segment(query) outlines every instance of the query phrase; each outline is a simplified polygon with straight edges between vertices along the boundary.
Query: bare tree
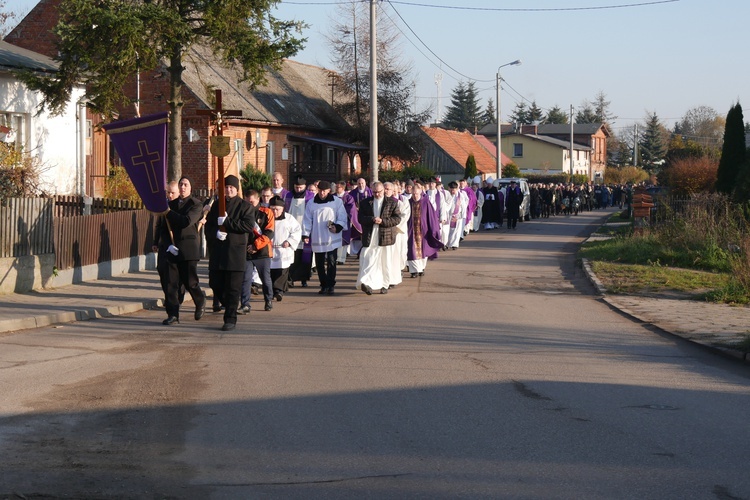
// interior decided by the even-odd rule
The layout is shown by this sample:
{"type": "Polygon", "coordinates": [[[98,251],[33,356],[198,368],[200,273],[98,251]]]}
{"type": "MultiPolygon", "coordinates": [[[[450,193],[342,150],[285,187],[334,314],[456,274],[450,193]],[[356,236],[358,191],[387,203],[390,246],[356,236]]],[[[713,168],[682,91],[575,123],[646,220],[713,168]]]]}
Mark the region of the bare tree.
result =
{"type": "MultiPolygon", "coordinates": [[[[331,59],[341,77],[337,83],[338,97],[334,107],[353,127],[352,139],[365,144],[369,143],[370,109],[370,67],[369,9],[367,3],[350,0],[339,4],[331,23],[327,38],[331,48],[331,59]]],[[[418,109],[414,102],[415,82],[411,75],[411,65],[401,58],[399,43],[399,32],[386,15],[378,24],[377,44],[378,114],[380,149],[383,154],[399,156],[405,159],[413,158],[415,150],[407,133],[409,123],[425,123],[429,117],[430,109],[418,109]]]]}

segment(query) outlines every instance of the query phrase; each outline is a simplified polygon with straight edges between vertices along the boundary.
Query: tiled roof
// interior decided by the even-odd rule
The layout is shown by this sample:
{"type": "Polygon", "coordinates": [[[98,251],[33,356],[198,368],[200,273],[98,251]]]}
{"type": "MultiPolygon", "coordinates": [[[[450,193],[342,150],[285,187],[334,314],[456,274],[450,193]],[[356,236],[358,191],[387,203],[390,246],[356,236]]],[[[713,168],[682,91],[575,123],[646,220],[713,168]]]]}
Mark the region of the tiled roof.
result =
{"type": "MultiPolygon", "coordinates": [[[[490,142],[482,143],[474,136],[468,132],[460,132],[431,127],[422,127],[422,130],[430,137],[432,141],[457,163],[464,167],[469,156],[473,153],[476,161],[477,169],[480,174],[492,174],[496,172],[496,156],[489,151],[487,145],[490,142]]],[[[503,155],[503,163],[509,162],[507,156],[503,155]]]]}
{"type": "Polygon", "coordinates": [[[183,63],[186,68],[182,77],[186,85],[208,108],[212,107],[211,103],[214,89],[222,89],[222,104],[225,109],[242,110],[242,119],[322,130],[339,130],[347,128],[347,124],[334,110],[330,103],[330,70],[284,59],[280,70],[266,72],[267,83],[251,91],[246,83],[240,81],[238,71],[221,63],[219,59],[213,55],[210,49],[193,45],[188,51],[183,63]]]}
{"type": "Polygon", "coordinates": [[[43,55],[11,44],[4,41],[0,41],[0,68],[9,70],[28,69],[36,71],[49,72],[55,72],[59,69],[57,63],[48,57],[43,55]]]}

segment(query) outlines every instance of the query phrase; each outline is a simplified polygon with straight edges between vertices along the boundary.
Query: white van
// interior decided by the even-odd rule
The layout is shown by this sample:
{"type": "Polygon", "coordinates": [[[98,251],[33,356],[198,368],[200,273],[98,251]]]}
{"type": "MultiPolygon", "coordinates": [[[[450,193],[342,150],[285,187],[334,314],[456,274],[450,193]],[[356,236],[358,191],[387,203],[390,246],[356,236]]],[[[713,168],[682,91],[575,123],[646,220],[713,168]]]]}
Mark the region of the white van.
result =
{"type": "Polygon", "coordinates": [[[519,220],[524,221],[530,221],[530,191],[527,179],[525,178],[502,178],[497,180],[498,189],[502,190],[504,197],[506,194],[507,188],[510,184],[511,180],[516,181],[520,188],[523,198],[519,211],[519,220]]]}

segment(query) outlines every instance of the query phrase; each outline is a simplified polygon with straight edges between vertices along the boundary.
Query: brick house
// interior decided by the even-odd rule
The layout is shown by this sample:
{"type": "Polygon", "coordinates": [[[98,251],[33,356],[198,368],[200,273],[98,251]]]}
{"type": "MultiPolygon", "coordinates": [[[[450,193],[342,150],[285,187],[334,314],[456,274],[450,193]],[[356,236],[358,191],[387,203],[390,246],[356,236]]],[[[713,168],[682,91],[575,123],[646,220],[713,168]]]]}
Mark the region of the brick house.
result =
{"type": "MultiPolygon", "coordinates": [[[[196,112],[214,108],[215,88],[223,91],[223,109],[242,110],[242,117],[231,117],[223,134],[230,137],[231,154],[224,159],[225,172],[236,174],[249,163],[269,173],[281,172],[289,185],[298,174],[310,179],[336,180],[357,175],[359,156],[369,148],[345,142],[349,126],[334,110],[330,102],[332,71],[285,59],[279,71],[268,71],[267,84],[250,93],[247,85],[239,81],[238,71],[221,63],[208,48],[193,45],[184,56],[182,127],[182,173],[192,179],[194,189],[212,189],[217,175],[216,159],[210,155],[208,141],[211,131],[207,117],[196,112]]],[[[6,38],[9,43],[37,51],[52,57],[56,51],[50,32],[57,22],[57,8],[61,0],[41,0],[6,38]]],[[[103,118],[88,112],[91,151],[86,160],[88,181],[86,194],[99,197],[103,183],[96,181],[105,178],[113,156],[106,135],[97,128],[103,118]]],[[[169,76],[165,65],[153,71],[141,73],[139,80],[140,91],[136,93],[136,78],[126,89],[126,94],[133,97],[140,94],[140,114],[144,115],[168,110],[169,76]]],[[[135,117],[135,106],[120,109],[119,119],[135,117]]]]}

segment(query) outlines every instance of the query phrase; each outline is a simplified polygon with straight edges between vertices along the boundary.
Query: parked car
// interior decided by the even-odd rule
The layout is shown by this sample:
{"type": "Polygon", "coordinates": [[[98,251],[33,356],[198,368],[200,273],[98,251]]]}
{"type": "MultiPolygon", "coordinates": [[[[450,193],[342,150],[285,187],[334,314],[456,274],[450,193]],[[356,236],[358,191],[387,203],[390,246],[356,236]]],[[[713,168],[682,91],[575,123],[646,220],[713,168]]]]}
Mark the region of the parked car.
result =
{"type": "Polygon", "coordinates": [[[524,221],[529,221],[531,217],[530,214],[530,191],[527,179],[525,178],[502,178],[497,180],[498,188],[502,190],[504,197],[512,179],[516,181],[520,188],[523,198],[519,211],[519,220],[524,221]]]}

